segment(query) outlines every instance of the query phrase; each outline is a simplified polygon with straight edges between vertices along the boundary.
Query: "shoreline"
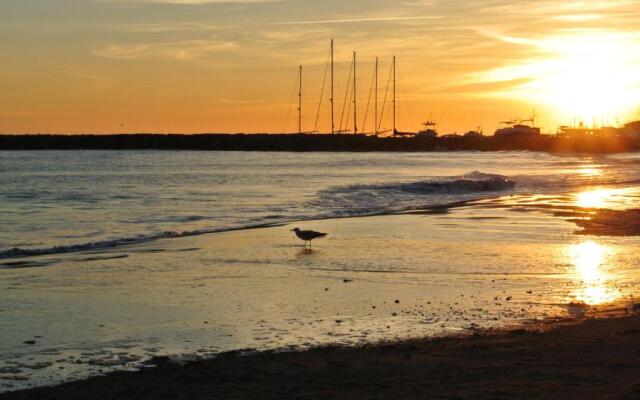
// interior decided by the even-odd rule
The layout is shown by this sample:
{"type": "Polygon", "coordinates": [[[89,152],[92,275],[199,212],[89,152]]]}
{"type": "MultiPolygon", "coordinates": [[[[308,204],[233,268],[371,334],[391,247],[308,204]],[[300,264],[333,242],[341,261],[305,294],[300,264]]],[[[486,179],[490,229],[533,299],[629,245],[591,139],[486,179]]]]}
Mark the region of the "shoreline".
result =
{"type": "Polygon", "coordinates": [[[0,150],[191,150],[214,151],[319,152],[436,152],[459,151],[536,151],[557,154],[607,154],[640,151],[640,138],[622,136],[602,137],[565,138],[549,135],[505,137],[488,136],[478,137],[450,137],[422,138],[418,137],[406,138],[382,137],[346,134],[162,134],[153,134],[134,133],[97,135],[89,134],[70,135],[54,134],[30,134],[22,135],[0,134],[0,150]]]}
{"type": "MultiPolygon", "coordinates": [[[[168,232],[156,236],[144,237],[133,237],[101,242],[93,242],[74,245],[63,245],[50,248],[24,249],[17,248],[0,250],[0,268],[9,268],[21,265],[21,260],[37,257],[78,253],[88,251],[104,251],[162,240],[216,234],[221,234],[240,231],[274,228],[299,223],[308,223],[316,221],[336,220],[401,215],[433,215],[450,212],[452,210],[463,207],[483,204],[488,200],[497,201],[506,196],[504,193],[496,193],[496,197],[490,197],[458,201],[415,209],[376,212],[359,215],[331,216],[319,216],[303,220],[289,220],[236,227],[179,232],[168,232]]],[[[636,236],[640,235],[640,209],[615,210],[573,206],[567,206],[563,212],[553,212],[554,216],[564,219],[568,222],[575,224],[578,229],[575,233],[580,235],[625,237],[636,236]]],[[[556,206],[547,208],[563,208],[556,206]]]]}
{"type": "MultiPolygon", "coordinates": [[[[585,308],[568,306],[567,302],[590,298],[594,287],[596,297],[606,298],[609,292],[623,301],[614,304],[625,304],[639,297],[628,288],[633,281],[609,279],[591,284],[576,283],[564,288],[562,282],[571,283],[571,277],[555,278],[554,274],[573,274],[575,269],[579,281],[582,267],[591,268],[586,258],[572,258],[571,253],[586,243],[585,251],[603,249],[603,253],[609,249],[606,241],[600,245],[590,245],[575,230],[575,214],[560,207],[540,207],[541,213],[512,213],[503,202],[523,203],[510,197],[501,201],[480,202],[481,207],[470,208],[462,207],[455,212],[440,213],[384,215],[378,218],[335,219],[311,221],[301,225],[333,233],[315,252],[301,252],[286,227],[239,231],[153,243],[136,245],[97,256],[69,255],[58,260],[61,268],[42,269],[42,278],[55,287],[65,286],[71,276],[90,276],[96,272],[102,275],[104,269],[122,268],[126,281],[141,282],[115,290],[116,298],[122,298],[122,304],[133,304],[149,297],[128,296],[143,288],[159,294],[152,303],[160,306],[169,301],[175,301],[177,292],[170,292],[177,277],[187,285],[193,313],[180,311],[174,325],[161,323],[162,318],[153,321],[161,326],[167,342],[181,343],[183,329],[197,345],[176,350],[161,346],[144,354],[141,363],[152,358],[166,372],[148,375],[146,370],[132,375],[109,374],[105,379],[116,388],[146,386],[146,392],[121,393],[95,386],[97,378],[60,385],[59,397],[48,397],[43,386],[23,393],[33,393],[33,397],[6,397],[11,398],[72,398],[104,393],[103,398],[162,398],[163,393],[174,391],[177,397],[199,398],[190,394],[190,386],[164,386],[163,392],[154,392],[155,387],[177,375],[193,381],[204,393],[213,392],[216,376],[223,375],[230,382],[226,389],[232,396],[220,391],[218,397],[233,398],[233,393],[248,380],[255,391],[237,394],[239,398],[263,397],[261,382],[267,382],[273,391],[273,398],[287,398],[312,391],[306,398],[322,397],[317,387],[296,386],[309,380],[315,382],[316,376],[299,375],[286,356],[281,351],[310,349],[296,352],[314,366],[328,357],[337,357],[336,362],[355,373],[362,367],[358,362],[361,357],[375,364],[380,357],[374,357],[376,351],[386,351],[382,358],[395,362],[396,370],[429,368],[424,365],[405,364],[395,358],[397,352],[413,358],[407,347],[416,344],[443,352],[459,339],[465,342],[489,336],[523,336],[576,324],[585,321],[573,318],[585,308]],[[544,226],[560,236],[552,236],[551,245],[545,244],[550,238],[542,232],[527,238],[516,232],[515,237],[522,237],[520,245],[509,238],[510,254],[518,255],[525,265],[527,257],[533,262],[556,267],[549,269],[536,268],[535,273],[543,273],[538,277],[530,277],[508,258],[496,265],[494,240],[487,237],[476,244],[474,229],[496,230],[511,229],[515,220],[525,231],[527,226],[544,226]],[[471,265],[464,257],[456,263],[451,257],[446,258],[447,271],[443,275],[463,273],[465,278],[443,278],[438,255],[458,252],[458,247],[447,238],[452,235],[466,243],[475,260],[471,265]],[[246,313],[235,309],[234,297],[246,305],[248,299],[257,299],[256,306],[263,307],[265,298],[278,307],[246,313]],[[162,271],[171,264],[177,269],[167,279],[157,275],[157,281],[151,280],[147,272],[131,268],[143,264],[155,271],[162,271]],[[216,327],[229,325],[230,320],[249,327],[245,330],[231,329],[225,332],[239,339],[227,339],[219,334],[216,327]],[[233,349],[257,349],[264,352],[247,355],[256,363],[242,364],[233,357],[243,352],[233,349]],[[289,332],[291,308],[304,307],[309,310],[304,313],[309,318],[298,318],[289,332]],[[171,364],[170,359],[188,354],[190,360],[203,360],[183,367],[171,364]],[[278,381],[269,371],[274,362],[279,365],[288,381],[278,381]],[[406,266],[420,266],[425,256],[436,269],[414,270],[406,266]],[[378,248],[383,258],[371,251],[370,243],[381,243],[382,236],[389,247],[378,248]],[[226,287],[234,288],[235,296],[212,297],[226,287]],[[217,283],[221,277],[242,278],[228,286],[217,283]],[[207,261],[196,261],[192,272],[185,274],[186,259],[207,261]],[[402,249],[404,260],[397,261],[391,248],[402,249]],[[294,385],[298,391],[278,392],[283,385],[294,385]],[[208,356],[225,359],[217,363],[201,358],[208,356]],[[340,266],[347,260],[353,270],[348,272],[340,266]],[[445,326],[452,328],[445,332],[432,334],[430,330],[439,330],[445,326]],[[545,262],[541,252],[551,255],[552,262],[545,262]],[[390,259],[400,270],[387,269],[390,259]],[[379,260],[381,266],[371,265],[369,258],[379,260]],[[375,236],[361,235],[363,231],[376,232],[375,236]],[[509,266],[486,271],[492,265],[509,266]],[[57,273],[69,274],[61,279],[56,280],[57,273]],[[226,369],[235,369],[235,375],[227,375],[226,369]],[[69,392],[68,386],[86,392],[69,392]],[[256,368],[260,375],[246,374],[256,368]],[[258,322],[256,315],[271,323],[258,322]],[[280,340],[281,332],[291,337],[280,340]],[[214,343],[220,343],[218,349],[210,349],[214,343]],[[215,376],[208,375],[211,368],[215,368],[215,376]],[[567,242],[564,234],[576,239],[567,242]],[[482,263],[483,255],[489,260],[489,264],[482,263]],[[247,288],[248,293],[237,292],[243,287],[247,288]],[[185,323],[188,328],[175,329],[185,323]],[[273,347],[269,350],[270,343],[279,343],[273,347]],[[461,269],[449,269],[457,264],[461,269]],[[558,240],[567,244],[557,246],[558,240]],[[346,351],[352,356],[341,356],[346,351]],[[568,271],[556,268],[566,266],[568,271]],[[212,282],[203,282],[203,276],[212,282]],[[255,264],[257,258],[264,263],[255,264]]],[[[83,378],[75,374],[75,368],[96,366],[98,374],[113,370],[99,366],[101,361],[114,362],[140,355],[137,350],[120,349],[128,355],[114,359],[114,350],[100,350],[80,359],[70,358],[49,340],[63,336],[47,332],[45,339],[37,338],[38,346],[42,345],[43,354],[57,347],[59,353],[46,360],[18,360],[25,369],[23,376],[16,374],[11,390],[17,390],[31,367],[47,365],[32,382],[58,370],[67,377],[83,378]]],[[[107,318],[108,314],[77,326],[86,330],[81,336],[87,338],[102,335],[119,326],[120,318],[107,318]]],[[[590,307],[589,317],[624,316],[623,309],[599,307],[590,307]]],[[[465,367],[464,360],[474,356],[473,352],[458,350],[458,358],[445,365],[455,375],[457,370],[465,367]]],[[[128,331],[127,337],[135,338],[140,348],[145,348],[149,332],[135,328],[128,331]]],[[[415,376],[415,381],[405,382],[401,376],[388,385],[395,390],[401,385],[413,385],[431,377],[415,376]]],[[[15,336],[16,347],[40,332],[30,329],[15,336]]],[[[488,353],[501,351],[500,338],[482,342],[488,353]]],[[[538,344],[524,343],[524,350],[531,353],[543,351],[538,344]]],[[[452,397],[447,393],[419,392],[420,397],[452,397]]],[[[411,398],[412,393],[390,392],[387,397],[411,398]]],[[[338,391],[341,398],[359,397],[357,393],[338,391]]],[[[463,393],[462,397],[494,397],[490,392],[478,395],[463,393]]],[[[379,375],[390,376],[395,372],[384,367],[379,375]]],[[[610,222],[629,217],[622,211],[610,222]]],[[[606,213],[598,224],[606,224],[611,215],[606,213]]],[[[328,382],[341,380],[341,375],[326,378],[328,382]]],[[[372,398],[377,393],[369,392],[362,398],[372,398]]],[[[528,397],[519,392],[510,397],[528,397]]],[[[139,315],[150,315],[145,307],[139,315]]],[[[494,375],[492,379],[501,380],[501,375],[494,375]]],[[[15,305],[23,302],[18,295],[15,305]]],[[[539,359],[537,363],[546,363],[547,359],[539,359]]],[[[364,373],[355,380],[367,378],[364,373]]],[[[490,361],[496,363],[505,361],[498,359],[490,361]]]]}
{"type": "Polygon", "coordinates": [[[640,333],[640,316],[637,304],[630,303],[630,309],[621,306],[601,309],[584,317],[550,319],[497,329],[358,346],[324,346],[298,351],[273,350],[256,352],[250,349],[225,352],[215,357],[179,364],[161,356],[155,360],[155,367],[134,371],[122,371],[57,385],[3,393],[0,400],[81,398],[86,399],[229,398],[302,398],[306,399],[325,398],[382,399],[395,397],[410,398],[626,398],[640,395],[640,368],[636,367],[638,347],[636,343],[640,333]]]}

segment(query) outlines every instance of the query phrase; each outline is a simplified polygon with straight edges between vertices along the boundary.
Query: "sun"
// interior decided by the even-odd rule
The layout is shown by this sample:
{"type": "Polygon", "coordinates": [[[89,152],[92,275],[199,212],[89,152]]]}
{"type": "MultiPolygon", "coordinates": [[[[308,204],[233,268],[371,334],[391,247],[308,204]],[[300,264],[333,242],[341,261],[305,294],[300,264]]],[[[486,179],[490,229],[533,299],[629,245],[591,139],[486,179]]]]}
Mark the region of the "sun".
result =
{"type": "Polygon", "coordinates": [[[595,34],[585,35],[584,34],[552,38],[541,41],[540,46],[556,55],[542,62],[544,67],[542,73],[535,77],[531,85],[539,100],[553,106],[559,107],[567,113],[590,123],[592,119],[605,118],[624,111],[638,103],[638,87],[636,51],[628,35],[595,34]]]}
{"type": "Polygon", "coordinates": [[[509,39],[514,43],[535,48],[533,54],[523,62],[491,71],[486,77],[494,80],[519,82],[508,89],[501,91],[500,95],[544,105],[555,112],[555,116],[565,121],[579,121],[589,125],[593,123],[599,125],[604,123],[615,124],[615,119],[628,115],[640,102],[640,75],[637,71],[640,67],[640,37],[634,33],[611,31],[570,32],[540,39],[509,39]]]}

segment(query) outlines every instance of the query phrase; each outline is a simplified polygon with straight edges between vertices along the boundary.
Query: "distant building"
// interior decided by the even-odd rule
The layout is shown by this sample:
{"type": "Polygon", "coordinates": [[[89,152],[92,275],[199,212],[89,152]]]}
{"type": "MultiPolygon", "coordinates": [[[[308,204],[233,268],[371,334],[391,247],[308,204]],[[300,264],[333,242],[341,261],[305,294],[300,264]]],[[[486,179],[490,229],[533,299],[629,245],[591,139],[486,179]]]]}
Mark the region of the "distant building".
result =
{"type": "Polygon", "coordinates": [[[623,129],[624,134],[628,136],[636,138],[640,138],[640,121],[633,121],[635,122],[626,123],[623,129]]]}
{"type": "Polygon", "coordinates": [[[559,127],[557,132],[557,136],[565,138],[572,138],[579,137],[592,136],[595,134],[595,130],[591,128],[586,127],[581,121],[577,127],[566,126],[564,125],[559,127]]]}
{"type": "Polygon", "coordinates": [[[470,138],[474,138],[483,137],[483,134],[481,130],[474,131],[472,130],[464,134],[464,137],[470,138]]]}
{"type": "MultiPolygon", "coordinates": [[[[626,125],[624,129],[613,127],[586,127],[581,121],[577,127],[561,126],[558,129],[557,136],[565,138],[575,138],[596,136],[599,137],[605,137],[618,136],[626,132],[626,125]]],[[[637,130],[640,132],[640,121],[637,130]]]]}
{"type": "Polygon", "coordinates": [[[508,137],[539,136],[541,133],[541,129],[537,127],[533,127],[519,123],[512,126],[508,126],[497,130],[494,135],[501,137],[508,137]]]}
{"type": "Polygon", "coordinates": [[[432,121],[427,121],[423,123],[424,129],[419,131],[416,135],[416,137],[421,138],[434,138],[438,137],[438,133],[436,130],[436,123],[432,121]]]}
{"type": "Polygon", "coordinates": [[[601,127],[600,130],[599,134],[602,136],[619,136],[623,133],[623,129],[618,128],[614,127],[601,127]]]}

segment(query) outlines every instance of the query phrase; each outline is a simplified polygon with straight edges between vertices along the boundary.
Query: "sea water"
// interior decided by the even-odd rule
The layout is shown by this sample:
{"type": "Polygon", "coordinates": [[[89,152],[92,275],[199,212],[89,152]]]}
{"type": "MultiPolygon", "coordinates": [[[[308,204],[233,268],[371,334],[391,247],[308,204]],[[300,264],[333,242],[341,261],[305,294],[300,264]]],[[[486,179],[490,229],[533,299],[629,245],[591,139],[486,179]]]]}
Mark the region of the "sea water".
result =
{"type": "Polygon", "coordinates": [[[111,247],[126,243],[308,219],[366,215],[429,207],[458,201],[516,193],[562,193],[600,186],[632,185],[640,181],[640,160],[633,155],[606,157],[560,157],[533,152],[464,153],[292,153],[149,151],[41,151],[10,152],[0,152],[0,258],[111,247]]]}

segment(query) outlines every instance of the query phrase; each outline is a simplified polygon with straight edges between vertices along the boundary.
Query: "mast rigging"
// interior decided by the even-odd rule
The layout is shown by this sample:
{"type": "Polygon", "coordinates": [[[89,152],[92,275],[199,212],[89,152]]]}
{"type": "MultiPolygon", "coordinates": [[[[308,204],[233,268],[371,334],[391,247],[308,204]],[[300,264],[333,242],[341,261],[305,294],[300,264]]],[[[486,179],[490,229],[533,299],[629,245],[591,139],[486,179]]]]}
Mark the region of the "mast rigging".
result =
{"type": "Polygon", "coordinates": [[[356,53],[354,50],[353,55],[353,103],[354,109],[353,114],[354,134],[358,134],[357,119],[357,88],[356,83],[357,85],[356,71],[357,73],[356,66],[356,53]]]}
{"type": "Polygon", "coordinates": [[[331,104],[331,133],[333,134],[335,133],[334,112],[334,39],[331,39],[330,50],[330,63],[331,65],[330,69],[331,91],[330,106],[331,104]]]}
{"type": "Polygon", "coordinates": [[[301,64],[299,67],[299,91],[298,95],[299,99],[298,112],[298,133],[301,134],[302,132],[302,70],[303,66],[301,64]]]}

